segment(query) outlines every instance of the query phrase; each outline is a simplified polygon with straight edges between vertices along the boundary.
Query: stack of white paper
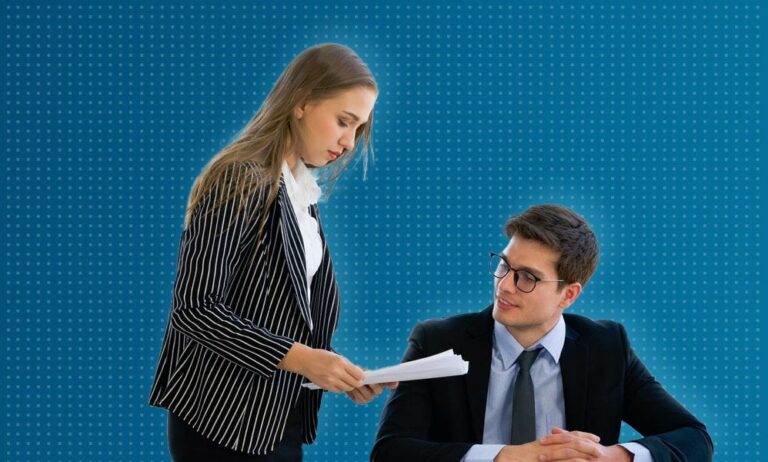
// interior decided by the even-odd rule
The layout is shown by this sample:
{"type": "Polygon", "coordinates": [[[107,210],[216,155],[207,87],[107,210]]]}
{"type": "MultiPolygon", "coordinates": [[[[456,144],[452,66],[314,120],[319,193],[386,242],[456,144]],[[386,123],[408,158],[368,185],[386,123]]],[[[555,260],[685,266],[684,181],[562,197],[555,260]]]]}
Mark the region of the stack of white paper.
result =
{"type": "MultiPolygon", "coordinates": [[[[372,384],[426,379],[462,375],[468,372],[469,363],[451,350],[447,350],[442,353],[392,366],[370,371],[365,371],[364,384],[372,384]]],[[[321,389],[312,382],[303,384],[303,386],[313,390],[321,389]]]]}

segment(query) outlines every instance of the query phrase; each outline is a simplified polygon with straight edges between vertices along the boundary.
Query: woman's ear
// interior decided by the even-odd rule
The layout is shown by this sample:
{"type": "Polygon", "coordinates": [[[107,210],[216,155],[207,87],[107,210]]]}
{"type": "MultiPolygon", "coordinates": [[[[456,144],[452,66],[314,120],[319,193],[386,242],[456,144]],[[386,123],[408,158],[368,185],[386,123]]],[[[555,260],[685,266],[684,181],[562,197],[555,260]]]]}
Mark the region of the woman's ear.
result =
{"type": "Polygon", "coordinates": [[[304,111],[305,103],[300,103],[294,107],[294,117],[298,120],[299,120],[303,117],[304,113],[304,111]]]}
{"type": "Polygon", "coordinates": [[[298,101],[299,101],[296,105],[293,110],[294,117],[299,121],[304,115],[306,110],[307,102],[307,92],[303,89],[297,90],[298,101]]]}

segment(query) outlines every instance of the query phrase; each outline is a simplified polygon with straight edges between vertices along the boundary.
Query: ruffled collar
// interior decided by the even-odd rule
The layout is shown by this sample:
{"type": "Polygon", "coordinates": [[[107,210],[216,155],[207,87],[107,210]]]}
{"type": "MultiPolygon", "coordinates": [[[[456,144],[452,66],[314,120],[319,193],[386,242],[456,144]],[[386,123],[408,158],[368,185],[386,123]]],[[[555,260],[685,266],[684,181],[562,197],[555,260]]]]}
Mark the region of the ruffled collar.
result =
{"type": "Polygon", "coordinates": [[[286,186],[294,206],[300,209],[305,209],[311,205],[316,204],[322,192],[313,173],[309,170],[300,158],[296,163],[296,165],[292,171],[286,161],[283,162],[282,171],[286,186]]]}

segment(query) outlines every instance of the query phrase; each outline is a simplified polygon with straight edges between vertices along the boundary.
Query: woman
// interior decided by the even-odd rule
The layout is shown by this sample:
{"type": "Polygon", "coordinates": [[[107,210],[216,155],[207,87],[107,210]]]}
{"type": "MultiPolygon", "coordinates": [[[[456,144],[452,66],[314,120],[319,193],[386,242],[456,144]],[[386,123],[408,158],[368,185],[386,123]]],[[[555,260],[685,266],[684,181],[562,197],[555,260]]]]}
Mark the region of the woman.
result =
{"type": "Polygon", "coordinates": [[[172,307],[149,403],[169,410],[169,445],[173,460],[299,461],[302,457],[301,444],[314,441],[322,391],[310,391],[301,387],[304,377],[327,390],[347,393],[356,403],[368,402],[381,392],[382,386],[362,386],[363,370],[330,350],[330,340],[337,323],[339,308],[338,291],[316,204],[321,191],[309,169],[335,164],[330,180],[335,180],[350,160],[360,141],[365,155],[372,126],[372,109],[379,90],[369,70],[355,53],[342,45],[324,44],[306,50],[289,63],[265,101],[239,137],[215,156],[196,180],[191,191],[179,253],[172,307]]]}

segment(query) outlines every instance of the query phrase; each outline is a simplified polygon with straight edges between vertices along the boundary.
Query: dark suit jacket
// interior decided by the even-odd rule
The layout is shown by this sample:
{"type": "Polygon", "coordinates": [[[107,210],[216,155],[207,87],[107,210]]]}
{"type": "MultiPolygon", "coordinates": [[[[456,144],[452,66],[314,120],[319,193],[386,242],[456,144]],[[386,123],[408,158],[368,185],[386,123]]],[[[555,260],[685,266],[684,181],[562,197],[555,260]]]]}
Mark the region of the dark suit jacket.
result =
{"type": "MultiPolygon", "coordinates": [[[[620,324],[609,321],[593,321],[578,315],[565,314],[566,338],[560,361],[564,393],[566,429],[590,432],[601,437],[601,444],[608,446],[618,443],[621,420],[625,421],[644,436],[638,442],[649,449],[655,461],[707,461],[712,459],[713,446],[704,426],[667,392],[654,378],[630,348],[626,332],[620,324]]],[[[427,380],[403,382],[390,397],[383,412],[377,437],[371,456],[371,461],[459,461],[473,444],[482,443],[485,410],[491,360],[493,327],[492,306],[484,311],[420,323],[414,328],[403,361],[409,361],[452,349],[470,363],[468,375],[427,380]]]]}

